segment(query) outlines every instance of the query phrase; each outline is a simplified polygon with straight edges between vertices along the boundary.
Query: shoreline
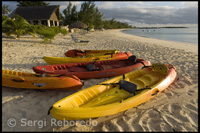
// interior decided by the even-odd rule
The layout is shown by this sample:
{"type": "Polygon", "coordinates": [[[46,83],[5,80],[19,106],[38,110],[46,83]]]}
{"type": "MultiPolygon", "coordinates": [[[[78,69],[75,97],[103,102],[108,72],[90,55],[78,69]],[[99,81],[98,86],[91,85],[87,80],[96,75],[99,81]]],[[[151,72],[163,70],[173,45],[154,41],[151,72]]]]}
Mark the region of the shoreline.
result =
{"type": "Polygon", "coordinates": [[[122,33],[135,36],[147,38],[150,38],[163,41],[167,41],[177,43],[181,43],[191,45],[198,45],[198,43],[185,42],[177,41],[169,40],[165,39],[167,40],[163,39],[155,38],[146,36],[138,35],[131,34],[127,33],[125,33],[122,31],[127,29],[123,29],[119,31],[122,32],[122,33]]]}
{"type": "MultiPolygon", "coordinates": [[[[88,126],[79,124],[75,126],[62,126],[50,125],[50,123],[53,118],[51,115],[47,115],[48,110],[53,104],[61,99],[74,93],[79,90],[70,91],[42,90],[31,90],[27,89],[6,87],[2,86],[2,131],[74,131],[133,131],[150,132],[154,131],[158,132],[185,131],[198,131],[198,46],[191,46],[188,44],[174,42],[136,36],[127,34],[120,32],[121,29],[112,29],[114,30],[97,31],[82,35],[77,35],[78,39],[91,41],[88,43],[75,43],[69,34],[65,36],[58,34],[50,44],[42,44],[42,39],[38,38],[34,39],[31,35],[22,36],[20,39],[6,38],[2,38],[2,69],[34,73],[31,67],[48,64],[42,59],[45,56],[64,57],[64,53],[68,50],[73,49],[117,49],[123,52],[130,52],[138,58],[142,58],[151,62],[152,63],[168,63],[174,65],[178,71],[179,80],[175,82],[164,91],[156,97],[136,107],[112,116],[101,117],[93,120],[98,121],[98,126],[88,126]],[[30,121],[39,120],[44,120],[48,123],[40,129],[38,125],[32,126],[21,126],[20,121],[23,117],[30,121]],[[18,124],[14,127],[8,127],[7,122],[10,118],[14,118],[18,124]]],[[[101,79],[93,79],[85,80],[83,88],[84,89],[109,79],[111,78],[103,78],[101,79]]]]}
{"type": "Polygon", "coordinates": [[[122,32],[122,31],[123,30],[119,31],[125,34],[127,34],[141,37],[148,38],[156,39],[166,41],[171,41],[177,43],[183,43],[191,45],[199,45],[196,43],[191,43],[187,42],[175,41],[162,39],[154,38],[140,35],[136,35],[127,33],[122,32]]]}
{"type": "Polygon", "coordinates": [[[165,40],[154,38],[143,36],[136,35],[125,33],[124,34],[121,30],[123,30],[122,28],[120,31],[123,34],[127,35],[128,38],[128,36],[131,37],[131,36],[134,37],[136,39],[140,40],[142,42],[149,42],[153,43],[155,41],[157,42],[155,43],[161,46],[170,47],[184,50],[188,52],[196,53],[197,55],[198,51],[198,44],[197,44],[182,42],[175,41],[165,40]],[[159,42],[161,43],[158,43],[159,42]]]}

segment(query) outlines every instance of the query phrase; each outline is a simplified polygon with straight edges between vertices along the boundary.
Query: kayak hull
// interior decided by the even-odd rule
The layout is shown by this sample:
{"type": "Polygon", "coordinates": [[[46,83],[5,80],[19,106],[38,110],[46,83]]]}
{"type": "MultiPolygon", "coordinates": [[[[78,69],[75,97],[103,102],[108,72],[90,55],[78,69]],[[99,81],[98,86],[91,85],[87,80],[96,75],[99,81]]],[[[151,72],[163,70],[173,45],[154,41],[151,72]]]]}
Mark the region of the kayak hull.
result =
{"type": "Polygon", "coordinates": [[[82,58],[80,57],[73,57],[75,58],[71,57],[52,57],[44,56],[43,58],[46,63],[51,64],[59,64],[70,63],[85,62],[89,62],[97,60],[99,61],[102,60],[111,60],[126,59],[130,56],[133,55],[129,52],[125,53],[119,53],[111,55],[107,55],[95,56],[87,57],[87,56],[82,58]]]}
{"type": "Polygon", "coordinates": [[[69,51],[65,52],[65,56],[70,57],[85,56],[94,56],[101,55],[110,54],[112,54],[110,53],[115,54],[120,52],[117,50],[84,50],[78,49],[74,49],[72,50],[67,50],[69,51]]]}
{"type": "Polygon", "coordinates": [[[33,67],[33,71],[37,73],[59,74],[74,75],[81,79],[85,79],[102,78],[106,78],[121,75],[132,71],[136,69],[138,69],[144,66],[143,64],[145,64],[147,66],[151,65],[150,62],[142,59],[137,59],[135,63],[132,62],[127,59],[122,59],[124,60],[115,60],[101,61],[97,61],[94,63],[95,67],[94,70],[91,71],[87,69],[87,67],[89,64],[93,64],[93,62],[74,63],[60,64],[55,65],[51,65],[39,66],[33,67]]]}
{"type": "Polygon", "coordinates": [[[16,88],[35,89],[46,89],[65,90],[72,90],[81,89],[83,85],[79,78],[75,76],[60,76],[56,77],[54,74],[54,76],[48,75],[48,77],[37,77],[37,74],[21,72],[12,71],[8,70],[2,70],[2,86],[12,87],[16,88]]]}
{"type": "Polygon", "coordinates": [[[127,99],[125,98],[131,94],[123,89],[119,89],[119,84],[115,87],[112,85],[104,85],[111,83],[116,83],[123,79],[123,76],[119,76],[109,80],[103,82],[99,84],[85,89],[75,93],[67,97],[62,99],[54,104],[49,111],[54,118],[61,120],[76,120],[93,118],[111,115],[127,110],[147,101],[160,93],[175,81],[177,74],[175,68],[171,65],[168,64],[166,65],[169,69],[166,76],[157,72],[151,70],[151,68],[147,68],[141,69],[125,74],[125,80],[132,82],[134,82],[137,86],[139,88],[144,84],[149,85],[150,89],[145,89],[138,92],[134,95],[127,99]],[[146,80],[149,78],[150,80],[146,80]]]}

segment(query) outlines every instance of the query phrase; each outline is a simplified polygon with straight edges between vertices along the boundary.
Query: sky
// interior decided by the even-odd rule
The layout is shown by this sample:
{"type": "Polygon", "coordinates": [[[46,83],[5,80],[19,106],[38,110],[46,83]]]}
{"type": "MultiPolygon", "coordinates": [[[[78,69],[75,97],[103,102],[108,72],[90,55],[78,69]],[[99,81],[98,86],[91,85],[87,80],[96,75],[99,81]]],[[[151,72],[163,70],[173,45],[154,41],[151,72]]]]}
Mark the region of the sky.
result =
{"type": "MultiPolygon", "coordinates": [[[[146,27],[153,26],[189,26],[194,27],[198,26],[198,1],[157,1],[153,2],[149,1],[95,1],[96,7],[98,7],[99,11],[104,14],[103,17],[105,19],[109,19],[116,18],[114,19],[121,22],[125,22],[133,26],[141,27],[148,26],[146,27]]],[[[51,4],[49,5],[60,5],[60,11],[62,14],[62,11],[66,8],[69,3],[69,1],[46,1],[44,1],[51,4]]],[[[2,5],[5,4],[9,6],[8,8],[12,11],[16,8],[18,3],[15,1],[2,1],[2,5]]],[[[84,2],[82,1],[70,1],[71,3],[77,5],[77,11],[79,11],[82,3],[84,2]]]]}

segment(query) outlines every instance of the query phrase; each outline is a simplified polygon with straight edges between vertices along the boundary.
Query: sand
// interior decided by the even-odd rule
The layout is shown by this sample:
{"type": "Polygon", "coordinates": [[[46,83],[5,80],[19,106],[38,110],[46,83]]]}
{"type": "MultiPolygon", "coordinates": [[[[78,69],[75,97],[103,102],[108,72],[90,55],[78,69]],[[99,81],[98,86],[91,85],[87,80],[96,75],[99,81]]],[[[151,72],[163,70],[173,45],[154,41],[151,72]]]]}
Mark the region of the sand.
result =
{"type": "MultiPolygon", "coordinates": [[[[32,69],[33,66],[46,65],[46,64],[42,58],[44,56],[51,56],[64,57],[64,53],[68,50],[73,49],[117,49],[123,52],[131,52],[139,58],[151,61],[151,63],[157,63],[157,62],[173,64],[177,69],[179,80],[174,83],[163,92],[146,102],[138,106],[115,115],[89,120],[87,122],[93,122],[93,124],[82,124],[79,122],[68,124],[70,123],[63,123],[59,124],[59,120],[52,124],[53,118],[51,115],[47,115],[48,110],[54,103],[63,98],[78,91],[35,90],[31,90],[19,88],[2,87],[2,130],[5,131],[143,131],[169,132],[174,131],[181,132],[179,131],[189,132],[198,131],[198,45],[167,41],[125,34],[120,32],[120,30],[107,30],[103,31],[97,31],[84,35],[75,35],[82,40],[89,40],[89,43],[75,43],[71,38],[70,34],[65,36],[58,34],[50,44],[42,44],[40,38],[33,39],[31,35],[22,36],[20,39],[6,38],[2,36],[2,69],[15,70],[15,71],[30,72],[34,73],[32,69]]],[[[95,79],[85,80],[85,84],[82,89],[87,88],[108,79],[107,77],[102,79],[95,79]]]]}

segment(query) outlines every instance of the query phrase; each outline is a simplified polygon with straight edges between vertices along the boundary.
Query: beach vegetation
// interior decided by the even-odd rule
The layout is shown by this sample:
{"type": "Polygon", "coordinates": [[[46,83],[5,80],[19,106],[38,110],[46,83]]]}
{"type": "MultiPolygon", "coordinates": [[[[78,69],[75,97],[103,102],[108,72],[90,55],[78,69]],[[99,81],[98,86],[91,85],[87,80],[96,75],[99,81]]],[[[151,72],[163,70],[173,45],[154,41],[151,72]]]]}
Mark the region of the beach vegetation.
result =
{"type": "Polygon", "coordinates": [[[20,38],[21,35],[28,34],[33,34],[30,32],[30,28],[31,26],[28,21],[27,21],[22,17],[16,14],[14,17],[15,18],[6,18],[2,23],[2,32],[4,32],[7,36],[11,36],[9,35],[13,34],[17,36],[17,38],[20,38]]]}
{"type": "Polygon", "coordinates": [[[2,22],[9,18],[10,17],[6,16],[2,13],[2,22]]]}
{"type": "Polygon", "coordinates": [[[78,12],[75,10],[77,10],[77,6],[76,5],[72,5],[72,4],[70,1],[66,9],[63,10],[63,15],[64,13],[63,19],[64,25],[69,25],[77,21],[78,19],[78,12]]]}
{"type": "Polygon", "coordinates": [[[110,20],[103,19],[103,15],[105,15],[99,11],[94,2],[90,1],[86,1],[81,4],[81,7],[79,12],[76,11],[77,6],[76,5],[72,5],[72,4],[70,1],[66,9],[64,9],[63,13],[64,15],[62,20],[65,26],[66,25],[70,25],[75,22],[78,21],[80,21],[84,23],[89,27],[87,28],[93,29],[91,28],[98,29],[102,29],[102,28],[106,29],[110,29],[127,28],[132,28],[132,26],[131,26],[126,23],[121,22],[114,20],[114,18],[110,20]]]}
{"type": "Polygon", "coordinates": [[[68,34],[68,30],[64,29],[61,29],[61,34],[65,35],[64,36],[68,34]]]}
{"type": "Polygon", "coordinates": [[[53,27],[55,26],[51,26],[51,30],[52,29],[57,33],[55,34],[61,33],[61,27],[59,26],[53,27]]]}
{"type": "Polygon", "coordinates": [[[36,25],[31,25],[31,26],[27,28],[27,34],[29,34],[33,36],[35,39],[36,37],[36,33],[37,29],[36,25]]]}
{"type": "Polygon", "coordinates": [[[2,9],[2,14],[5,14],[3,15],[8,14],[9,14],[11,10],[8,8],[8,5],[3,4],[2,9]]]}
{"type": "Polygon", "coordinates": [[[113,18],[109,20],[105,20],[103,21],[104,23],[104,28],[107,29],[116,29],[127,28],[131,28],[133,27],[124,22],[123,24],[123,22],[119,22],[117,21],[113,18]]]}
{"type": "Polygon", "coordinates": [[[90,1],[86,1],[82,3],[81,6],[80,10],[78,14],[78,17],[81,21],[82,22],[88,25],[90,29],[93,24],[94,20],[95,6],[94,2],[90,1]]]}
{"type": "Polygon", "coordinates": [[[95,8],[94,17],[94,23],[93,21],[94,27],[95,29],[99,29],[103,28],[104,24],[103,25],[103,20],[102,19],[103,15],[98,9],[98,7],[95,8]]]}
{"type": "Polygon", "coordinates": [[[36,33],[40,36],[38,37],[42,38],[44,43],[51,43],[52,39],[54,39],[54,37],[59,33],[57,32],[56,32],[54,28],[50,28],[46,27],[47,28],[41,28],[41,29],[36,31],[36,33]]]}

